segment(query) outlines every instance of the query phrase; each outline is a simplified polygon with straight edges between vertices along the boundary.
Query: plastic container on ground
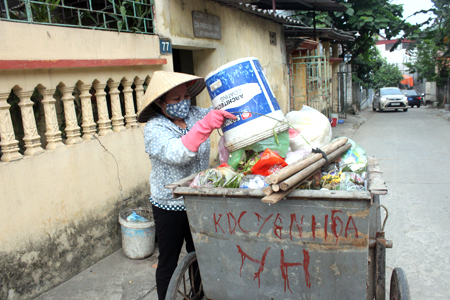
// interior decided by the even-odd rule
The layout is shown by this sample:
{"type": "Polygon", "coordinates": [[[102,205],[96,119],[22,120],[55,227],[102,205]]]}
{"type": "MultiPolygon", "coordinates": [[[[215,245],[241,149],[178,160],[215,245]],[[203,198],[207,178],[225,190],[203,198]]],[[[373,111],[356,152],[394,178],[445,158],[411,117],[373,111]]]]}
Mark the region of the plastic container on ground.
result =
{"type": "Polygon", "coordinates": [[[143,259],[149,256],[154,252],[155,242],[155,225],[152,213],[150,209],[141,207],[137,208],[124,209],[119,212],[119,223],[121,224],[122,246],[123,254],[130,259],[143,259]],[[139,215],[150,221],[136,222],[126,220],[128,216],[132,214],[133,210],[139,215]]]}
{"type": "Polygon", "coordinates": [[[228,119],[222,128],[226,141],[225,147],[231,152],[245,147],[272,136],[274,128],[276,132],[286,131],[289,127],[287,123],[278,121],[286,121],[278,103],[267,81],[260,63],[256,57],[248,57],[233,61],[222,66],[206,76],[206,86],[215,109],[221,109],[232,113],[237,116],[237,120],[228,119]]]}
{"type": "Polygon", "coordinates": [[[331,116],[331,125],[332,127],[336,127],[338,119],[338,114],[334,113],[332,113],[331,116]]]}

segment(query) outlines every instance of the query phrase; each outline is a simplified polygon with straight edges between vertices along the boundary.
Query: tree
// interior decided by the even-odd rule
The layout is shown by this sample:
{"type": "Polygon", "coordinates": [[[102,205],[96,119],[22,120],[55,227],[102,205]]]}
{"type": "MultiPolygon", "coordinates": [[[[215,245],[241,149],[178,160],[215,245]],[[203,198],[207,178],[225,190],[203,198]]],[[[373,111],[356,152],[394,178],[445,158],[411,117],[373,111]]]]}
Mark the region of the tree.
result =
{"type": "Polygon", "coordinates": [[[434,6],[429,10],[424,10],[416,12],[415,14],[433,12],[435,16],[419,25],[429,24],[430,26],[422,30],[418,28],[413,28],[405,34],[405,37],[413,38],[416,41],[409,46],[418,48],[417,49],[412,63],[407,63],[410,73],[419,73],[419,78],[425,78],[431,81],[436,81],[437,85],[441,86],[447,83],[450,73],[450,7],[447,0],[432,0],[434,6]]]}
{"type": "MultiPolygon", "coordinates": [[[[352,65],[352,69],[357,72],[358,76],[363,76],[368,66],[372,66],[373,54],[372,49],[376,42],[378,35],[382,33],[389,39],[396,36],[403,31],[408,30],[412,25],[402,20],[403,7],[400,5],[393,4],[388,0],[335,0],[347,7],[347,12],[326,12],[314,14],[317,26],[335,27],[342,30],[355,33],[357,32],[361,35],[353,42],[342,43],[343,52],[341,57],[350,56],[350,61],[352,65]]],[[[314,12],[297,12],[298,18],[308,25],[312,26],[313,16],[314,12]]]]}
{"type": "Polygon", "coordinates": [[[416,51],[414,52],[412,62],[406,63],[405,64],[409,69],[409,73],[418,73],[418,79],[426,79],[429,81],[435,81],[440,82],[442,81],[437,70],[441,70],[443,66],[439,66],[442,60],[437,59],[439,51],[439,47],[436,45],[432,39],[422,39],[416,46],[416,51]]]}
{"type": "MultiPolygon", "coordinates": [[[[368,51],[377,42],[377,37],[382,31],[388,40],[396,36],[403,30],[408,30],[412,25],[402,20],[403,9],[402,5],[391,4],[389,0],[367,0],[363,1],[357,0],[335,0],[347,7],[347,12],[325,12],[316,14],[316,21],[319,26],[332,26],[341,30],[357,33],[361,34],[355,41],[342,44],[344,51],[343,55],[351,55],[352,60],[368,51]]],[[[298,18],[311,27],[314,12],[297,12],[298,18]]]]}
{"type": "Polygon", "coordinates": [[[402,74],[400,70],[397,65],[389,63],[382,57],[380,51],[375,47],[373,47],[366,52],[367,58],[364,59],[361,57],[356,58],[354,62],[356,64],[359,66],[358,70],[355,74],[354,80],[359,82],[364,88],[371,88],[375,89],[383,87],[394,86],[398,86],[399,83],[403,78],[402,74]]]}

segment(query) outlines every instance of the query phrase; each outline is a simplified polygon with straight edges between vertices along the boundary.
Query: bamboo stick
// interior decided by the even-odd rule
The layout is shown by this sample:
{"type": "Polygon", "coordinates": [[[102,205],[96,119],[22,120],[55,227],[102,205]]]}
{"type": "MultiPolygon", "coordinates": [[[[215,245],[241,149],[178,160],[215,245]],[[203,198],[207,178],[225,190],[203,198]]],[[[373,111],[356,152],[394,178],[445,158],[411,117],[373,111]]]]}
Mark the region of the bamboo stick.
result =
{"type": "MultiPolygon", "coordinates": [[[[323,158],[323,156],[320,152],[315,154],[311,153],[302,159],[294,163],[289,165],[282,169],[269,176],[267,176],[265,180],[267,184],[276,184],[287,178],[291,176],[310,165],[323,158]]],[[[348,139],[346,138],[340,138],[329,144],[321,148],[322,151],[327,155],[328,155],[343,145],[347,143],[348,139]]]]}
{"type": "Polygon", "coordinates": [[[272,204],[274,204],[278,202],[297,188],[301,183],[300,181],[298,184],[287,191],[280,191],[276,193],[273,193],[270,195],[263,197],[261,201],[265,203],[272,204]]]}
{"type": "Polygon", "coordinates": [[[264,187],[263,190],[264,194],[267,196],[271,195],[274,191],[273,190],[271,185],[264,187]]]}
{"type": "MultiPolygon", "coordinates": [[[[265,203],[274,204],[278,202],[288,195],[298,187],[303,181],[303,180],[307,178],[313,174],[324,165],[326,164],[326,160],[323,158],[298,173],[298,174],[302,173],[302,175],[298,176],[295,175],[289,178],[289,179],[295,176],[297,177],[297,181],[288,186],[287,190],[283,190],[266,196],[260,200],[265,203]]],[[[343,153],[351,148],[351,144],[349,143],[339,148],[339,149],[328,155],[328,162],[331,162],[335,160],[340,157],[343,153]]],[[[279,188],[283,189],[283,185],[281,183],[279,188]]]]}
{"type": "Polygon", "coordinates": [[[281,189],[280,188],[278,184],[272,184],[272,188],[274,192],[277,192],[281,189]]]}
{"type": "MultiPolygon", "coordinates": [[[[323,158],[290,177],[280,183],[279,182],[280,187],[284,192],[300,181],[308,177],[318,170],[326,164],[326,160],[323,158]]],[[[330,163],[340,157],[344,153],[350,149],[352,145],[349,143],[339,148],[328,155],[328,162],[330,163]]]]}

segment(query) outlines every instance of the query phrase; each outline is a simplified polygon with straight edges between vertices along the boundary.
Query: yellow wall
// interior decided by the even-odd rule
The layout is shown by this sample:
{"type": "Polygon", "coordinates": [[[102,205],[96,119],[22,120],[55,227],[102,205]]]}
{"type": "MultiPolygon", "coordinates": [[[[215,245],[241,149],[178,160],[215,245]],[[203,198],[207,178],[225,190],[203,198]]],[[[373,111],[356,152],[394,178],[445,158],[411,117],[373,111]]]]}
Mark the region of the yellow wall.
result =
{"type": "Polygon", "coordinates": [[[159,56],[159,38],[154,35],[147,35],[121,32],[121,33],[98,30],[41,25],[12,22],[4,21],[0,21],[0,43],[2,46],[0,50],[2,60],[13,60],[17,59],[26,60],[73,59],[115,59],[138,58],[155,58],[159,56]],[[158,47],[152,47],[153,44],[158,47]]]}
{"type": "MultiPolygon", "coordinates": [[[[54,150],[46,150],[40,154],[9,162],[0,162],[0,208],[2,212],[0,238],[0,299],[29,299],[66,280],[120,248],[121,242],[118,219],[118,213],[124,198],[133,197],[125,205],[147,204],[150,193],[149,178],[151,167],[148,155],[144,152],[143,129],[139,126],[120,132],[116,132],[70,146],[64,145],[54,150]]],[[[0,21],[0,59],[17,60],[92,59],[152,59],[167,58],[167,65],[57,69],[10,70],[0,70],[0,93],[9,94],[12,88],[19,86],[25,91],[32,91],[39,84],[49,89],[55,89],[60,82],[72,87],[80,80],[90,86],[95,79],[105,85],[108,80],[120,81],[125,77],[132,81],[137,75],[141,80],[151,76],[155,70],[173,70],[171,56],[159,56],[159,37],[155,36],[27,24],[0,21]]]]}
{"type": "MultiPolygon", "coordinates": [[[[2,215],[0,222],[0,260],[8,269],[8,276],[17,280],[0,281],[0,298],[9,294],[11,299],[29,299],[64,281],[117,249],[121,243],[117,218],[123,198],[132,196],[137,200],[148,201],[149,187],[150,162],[144,148],[142,127],[136,127],[71,146],[65,145],[55,150],[46,150],[41,154],[10,162],[0,162],[0,208],[2,215]]],[[[39,84],[49,89],[53,89],[62,82],[67,86],[74,86],[80,80],[89,85],[95,80],[105,84],[109,78],[119,82],[124,77],[131,81],[136,75],[141,79],[150,78],[155,70],[173,70],[172,57],[159,55],[159,37],[170,38],[174,48],[193,50],[194,68],[197,75],[204,76],[226,63],[239,58],[253,56],[258,58],[283,112],[287,113],[289,109],[289,88],[282,25],[211,1],[155,0],[155,22],[157,35],[146,35],[17,23],[0,21],[0,60],[104,59],[167,58],[167,64],[152,66],[19,70],[0,70],[0,93],[9,93],[13,87],[19,86],[25,91],[32,91],[39,84]],[[222,37],[221,41],[193,37],[192,11],[206,12],[220,17],[222,37]],[[277,34],[277,46],[271,46],[269,40],[269,30],[277,34]]],[[[210,161],[213,165],[218,163],[218,134],[211,136],[212,148],[210,161]]],[[[205,89],[196,99],[200,107],[211,107],[211,99],[205,89]]]]}
{"type": "MultiPolygon", "coordinates": [[[[156,0],[155,4],[157,17],[156,28],[159,34],[166,37],[170,37],[173,48],[188,49],[193,50],[194,60],[194,68],[196,75],[205,76],[219,67],[233,60],[246,57],[255,57],[259,60],[274,94],[284,114],[289,111],[289,87],[284,37],[281,24],[255,16],[237,9],[222,5],[213,1],[170,1],[156,0]],[[220,17],[222,39],[218,40],[194,37],[192,21],[192,11],[198,11],[220,17]],[[270,45],[269,32],[275,32],[277,37],[277,46],[270,45]]],[[[217,145],[219,137],[215,132],[211,137],[211,151],[210,161],[213,166],[218,163],[218,154],[217,145]]],[[[206,89],[197,97],[197,105],[204,107],[211,107],[211,100],[206,89]]]]}
{"type": "Polygon", "coordinates": [[[0,59],[5,60],[73,60],[118,59],[152,59],[167,58],[167,64],[155,66],[98,67],[92,68],[86,68],[15,70],[0,70],[0,93],[9,93],[14,86],[19,85],[24,91],[33,90],[39,83],[47,88],[55,88],[61,81],[67,86],[74,86],[80,80],[87,84],[91,84],[95,79],[104,84],[111,78],[116,81],[120,81],[124,76],[131,80],[136,76],[143,80],[155,70],[173,70],[171,56],[160,56],[159,51],[159,37],[155,35],[145,35],[141,34],[109,32],[105,31],[19,23],[0,21],[0,45],[0,59]]]}

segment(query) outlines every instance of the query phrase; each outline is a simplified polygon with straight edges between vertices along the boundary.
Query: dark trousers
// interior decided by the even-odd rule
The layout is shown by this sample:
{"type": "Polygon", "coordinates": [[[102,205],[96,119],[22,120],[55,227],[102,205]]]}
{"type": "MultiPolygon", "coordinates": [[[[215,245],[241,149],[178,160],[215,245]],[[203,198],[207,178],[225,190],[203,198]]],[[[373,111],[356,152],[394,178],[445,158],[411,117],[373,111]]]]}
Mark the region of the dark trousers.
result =
{"type": "Polygon", "coordinates": [[[186,251],[189,252],[195,251],[193,241],[189,227],[186,211],[170,211],[159,208],[152,205],[153,213],[156,229],[156,233],[159,250],[158,265],[156,271],[156,281],[158,297],[159,300],[164,300],[166,295],[168,286],[172,275],[177,266],[177,264],[184,240],[186,243],[186,251]]]}

